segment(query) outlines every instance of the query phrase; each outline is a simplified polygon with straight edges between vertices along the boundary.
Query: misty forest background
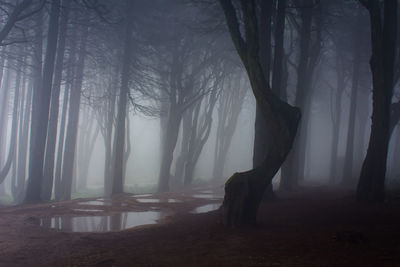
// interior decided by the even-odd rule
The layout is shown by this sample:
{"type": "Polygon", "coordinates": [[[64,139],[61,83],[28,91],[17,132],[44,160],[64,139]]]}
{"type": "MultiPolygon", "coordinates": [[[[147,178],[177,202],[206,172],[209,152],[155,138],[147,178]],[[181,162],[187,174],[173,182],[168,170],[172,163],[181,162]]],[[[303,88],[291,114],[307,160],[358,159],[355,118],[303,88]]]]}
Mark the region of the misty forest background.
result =
{"type": "MultiPolygon", "coordinates": [[[[262,112],[252,93],[248,76],[250,64],[243,64],[244,55],[240,53],[240,38],[235,38],[229,11],[235,9],[238,33],[245,36],[248,46],[251,37],[245,1],[179,0],[47,0],[1,0],[0,8],[0,202],[13,203],[68,200],[75,197],[102,195],[109,197],[124,192],[165,192],[210,183],[222,185],[234,172],[247,170],[262,163],[268,144],[268,129],[263,120],[262,112]]],[[[373,82],[370,65],[371,52],[393,50],[391,67],[386,53],[380,70],[387,74],[385,81],[386,103],[377,107],[387,111],[377,115],[389,143],[378,156],[385,170],[377,182],[369,182],[377,188],[382,184],[387,189],[400,188],[400,167],[397,163],[400,152],[400,134],[397,125],[400,118],[399,59],[400,44],[383,38],[381,50],[374,49],[370,22],[384,9],[380,1],[294,0],[265,1],[247,1],[256,4],[258,57],[265,79],[276,96],[301,110],[301,119],[293,146],[280,170],[273,180],[274,190],[295,190],[298,186],[308,184],[330,184],[356,189],[369,145],[373,107],[373,82]]],[[[389,14],[390,3],[397,13],[396,0],[385,0],[383,33],[398,32],[398,18],[389,14]]],[[[367,194],[369,200],[382,200],[382,192],[367,194]]]]}

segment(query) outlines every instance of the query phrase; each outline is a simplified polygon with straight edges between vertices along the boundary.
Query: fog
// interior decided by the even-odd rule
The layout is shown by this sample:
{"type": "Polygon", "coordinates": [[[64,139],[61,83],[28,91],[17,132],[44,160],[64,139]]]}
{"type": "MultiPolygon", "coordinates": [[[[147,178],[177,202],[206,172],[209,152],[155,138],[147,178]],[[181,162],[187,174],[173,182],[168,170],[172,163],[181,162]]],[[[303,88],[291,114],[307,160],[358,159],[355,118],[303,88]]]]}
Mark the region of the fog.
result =
{"type": "Polygon", "coordinates": [[[400,182],[400,22],[398,0],[31,0],[0,0],[0,266],[399,266],[400,182]]]}
{"type": "MultiPolygon", "coordinates": [[[[262,126],[262,117],[258,114],[253,82],[249,78],[250,71],[232,38],[232,25],[226,25],[223,11],[217,1],[100,1],[33,1],[17,11],[25,1],[5,5],[4,12],[30,15],[14,21],[6,16],[2,19],[1,52],[1,148],[0,163],[2,168],[1,201],[7,203],[39,202],[89,196],[111,196],[123,193],[150,193],[183,190],[208,184],[221,186],[234,173],[249,170],[260,165],[268,143],[275,142],[268,137],[270,125],[262,126]]],[[[312,1],[303,9],[296,7],[297,1],[287,1],[283,11],[274,2],[272,14],[262,13],[269,7],[260,4],[256,12],[259,16],[259,61],[268,85],[281,100],[300,108],[302,115],[295,140],[285,162],[292,183],[281,188],[280,182],[286,175],[278,171],[273,180],[274,190],[292,190],[302,184],[345,185],[354,189],[357,184],[370,140],[373,90],[369,61],[371,50],[368,10],[358,3],[326,1],[316,3],[312,1]],[[267,18],[270,24],[266,29],[262,18],[267,18]]],[[[399,148],[398,127],[394,126],[387,152],[386,184],[388,188],[398,183],[399,171],[396,161],[399,148]]],[[[392,102],[394,114],[398,98],[398,61],[396,55],[392,102]]],[[[239,32],[244,39],[246,30],[242,12],[237,11],[239,32]]],[[[397,115],[392,115],[391,124],[397,125],[397,115]]],[[[233,8],[241,5],[233,0],[233,8]]]]}

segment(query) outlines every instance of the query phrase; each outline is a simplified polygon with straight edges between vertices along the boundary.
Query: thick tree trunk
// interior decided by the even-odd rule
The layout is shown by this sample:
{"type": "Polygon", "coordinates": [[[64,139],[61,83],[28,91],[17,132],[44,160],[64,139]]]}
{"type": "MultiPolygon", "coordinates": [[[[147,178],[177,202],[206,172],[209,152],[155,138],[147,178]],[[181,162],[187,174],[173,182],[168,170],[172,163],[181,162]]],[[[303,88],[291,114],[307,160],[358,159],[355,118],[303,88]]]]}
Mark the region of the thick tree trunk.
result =
{"type": "MultiPolygon", "coordinates": [[[[265,78],[268,84],[270,83],[271,61],[271,26],[273,6],[273,1],[261,1],[260,4],[261,5],[259,26],[260,44],[260,49],[259,53],[260,57],[260,63],[262,67],[265,78]]],[[[253,168],[259,165],[263,160],[265,156],[267,147],[267,129],[265,121],[260,107],[256,103],[256,110],[255,125],[254,134],[253,157],[253,168]]],[[[265,192],[269,195],[273,195],[272,183],[268,188],[268,192],[265,192]]]]}
{"type": "Polygon", "coordinates": [[[257,211],[266,187],[270,184],[272,179],[284,161],[293,144],[300,118],[300,111],[297,109],[280,100],[270,89],[259,62],[257,21],[256,12],[255,1],[242,0],[241,4],[244,23],[244,29],[246,40],[241,37],[238,20],[234,6],[230,0],[219,0],[224,11],[231,36],[237,51],[243,62],[249,77],[250,83],[258,105],[263,113],[268,130],[268,144],[265,157],[262,163],[252,170],[240,173],[236,173],[225,183],[225,196],[221,209],[223,217],[223,221],[224,225],[237,226],[244,224],[254,224],[256,221],[257,211]]]}
{"type": "Polygon", "coordinates": [[[188,108],[183,116],[182,123],[181,151],[176,161],[175,173],[175,177],[174,179],[176,184],[183,184],[184,179],[185,167],[185,163],[189,156],[189,144],[191,132],[192,124],[192,120],[193,108],[188,108]]]}
{"type": "Polygon", "coordinates": [[[387,155],[389,142],[390,110],[393,89],[394,67],[395,49],[397,29],[397,0],[385,0],[383,14],[383,26],[382,21],[381,9],[377,1],[369,0],[367,6],[370,14],[371,30],[372,54],[370,63],[373,83],[373,106],[371,134],[366,157],[363,163],[360,178],[357,189],[357,199],[365,201],[383,201],[385,197],[385,182],[387,155]]]}
{"type": "Polygon", "coordinates": [[[165,136],[163,144],[161,166],[160,170],[158,188],[158,192],[165,192],[169,191],[170,170],[173,159],[173,153],[176,145],[179,132],[179,128],[181,120],[181,116],[175,110],[175,109],[170,107],[170,110],[168,116],[168,120],[167,127],[165,131],[165,136]]]}
{"type": "MultiPolygon", "coordinates": [[[[271,22],[273,6],[273,1],[262,1],[261,5],[259,26],[260,44],[260,61],[263,71],[263,72],[268,84],[270,80],[271,64],[271,22]]],[[[266,128],[262,113],[258,106],[256,109],[255,128],[254,147],[253,152],[253,166],[257,166],[263,159],[265,154],[266,142],[266,128]]]]}

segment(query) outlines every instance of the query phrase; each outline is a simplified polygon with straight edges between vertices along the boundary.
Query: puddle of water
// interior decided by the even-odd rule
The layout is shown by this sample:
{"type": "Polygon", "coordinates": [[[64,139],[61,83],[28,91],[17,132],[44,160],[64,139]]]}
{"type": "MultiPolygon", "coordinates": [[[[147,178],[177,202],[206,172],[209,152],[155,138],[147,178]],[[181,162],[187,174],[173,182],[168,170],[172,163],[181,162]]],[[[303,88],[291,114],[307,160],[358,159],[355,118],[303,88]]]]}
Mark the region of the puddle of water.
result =
{"type": "Polygon", "coordinates": [[[144,203],[159,203],[161,202],[160,199],[149,199],[143,198],[139,198],[135,200],[139,201],[137,202],[144,203]]]}
{"type": "Polygon", "coordinates": [[[104,210],[94,209],[73,209],[73,211],[84,212],[101,212],[104,210]]]}
{"type": "Polygon", "coordinates": [[[159,199],[143,198],[137,198],[139,199],[135,199],[140,203],[160,203],[164,202],[173,203],[178,203],[183,201],[176,199],[159,199]]]}
{"type": "Polygon", "coordinates": [[[98,205],[105,206],[103,205],[107,206],[111,205],[111,203],[107,203],[103,201],[97,200],[94,200],[90,201],[86,201],[77,203],[80,205],[98,205]]]}
{"type": "Polygon", "coordinates": [[[146,211],[144,212],[125,212],[102,216],[82,216],[76,217],[66,216],[46,218],[40,219],[40,226],[64,231],[69,232],[99,232],[118,231],[142,225],[156,224],[158,220],[164,217],[161,212],[155,211],[146,211]]]}
{"type": "Polygon", "coordinates": [[[194,214],[204,213],[216,210],[222,205],[220,203],[216,204],[216,203],[214,204],[209,204],[197,207],[198,208],[196,208],[189,212],[191,213],[194,214]]]}
{"type": "Polygon", "coordinates": [[[204,194],[211,194],[215,193],[211,190],[201,190],[203,191],[199,191],[199,193],[204,194]]]}
{"type": "Polygon", "coordinates": [[[166,202],[171,203],[180,203],[183,201],[176,199],[168,199],[168,201],[166,202]]]}
{"type": "Polygon", "coordinates": [[[143,197],[148,197],[153,195],[151,194],[138,194],[136,195],[131,196],[134,197],[140,197],[138,198],[143,197]]]}

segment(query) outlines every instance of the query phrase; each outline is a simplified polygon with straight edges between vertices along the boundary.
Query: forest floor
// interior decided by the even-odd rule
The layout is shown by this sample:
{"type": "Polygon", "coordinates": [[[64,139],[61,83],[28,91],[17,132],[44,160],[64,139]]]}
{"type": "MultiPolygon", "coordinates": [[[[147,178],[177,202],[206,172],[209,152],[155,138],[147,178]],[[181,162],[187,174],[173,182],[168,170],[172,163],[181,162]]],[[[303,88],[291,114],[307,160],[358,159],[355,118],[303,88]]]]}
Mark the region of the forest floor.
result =
{"type": "Polygon", "coordinates": [[[93,202],[81,199],[64,202],[6,207],[0,207],[0,266],[182,266],[400,266],[400,202],[394,200],[381,204],[368,204],[355,202],[352,192],[337,188],[318,187],[304,188],[294,193],[280,194],[275,201],[262,203],[259,211],[258,226],[238,229],[226,228],[221,225],[218,210],[196,214],[192,211],[197,207],[209,204],[202,211],[221,203],[222,186],[198,191],[163,194],[159,202],[136,200],[156,197],[146,195],[134,197],[125,193],[112,200],[89,199],[93,202]],[[121,214],[120,211],[138,211],[142,214],[161,216],[157,224],[140,226],[120,231],[116,230],[121,225],[130,226],[126,216],[114,217],[105,216],[112,214],[121,214]],[[66,220],[59,225],[60,218],[84,217],[92,214],[101,215],[97,221],[86,222],[66,220]],[[80,231],[87,229],[95,229],[99,232],[70,232],[74,229],[80,231]],[[211,197],[202,197],[198,194],[214,195],[211,197]],[[114,231],[100,232],[109,229],[114,231]]]}

